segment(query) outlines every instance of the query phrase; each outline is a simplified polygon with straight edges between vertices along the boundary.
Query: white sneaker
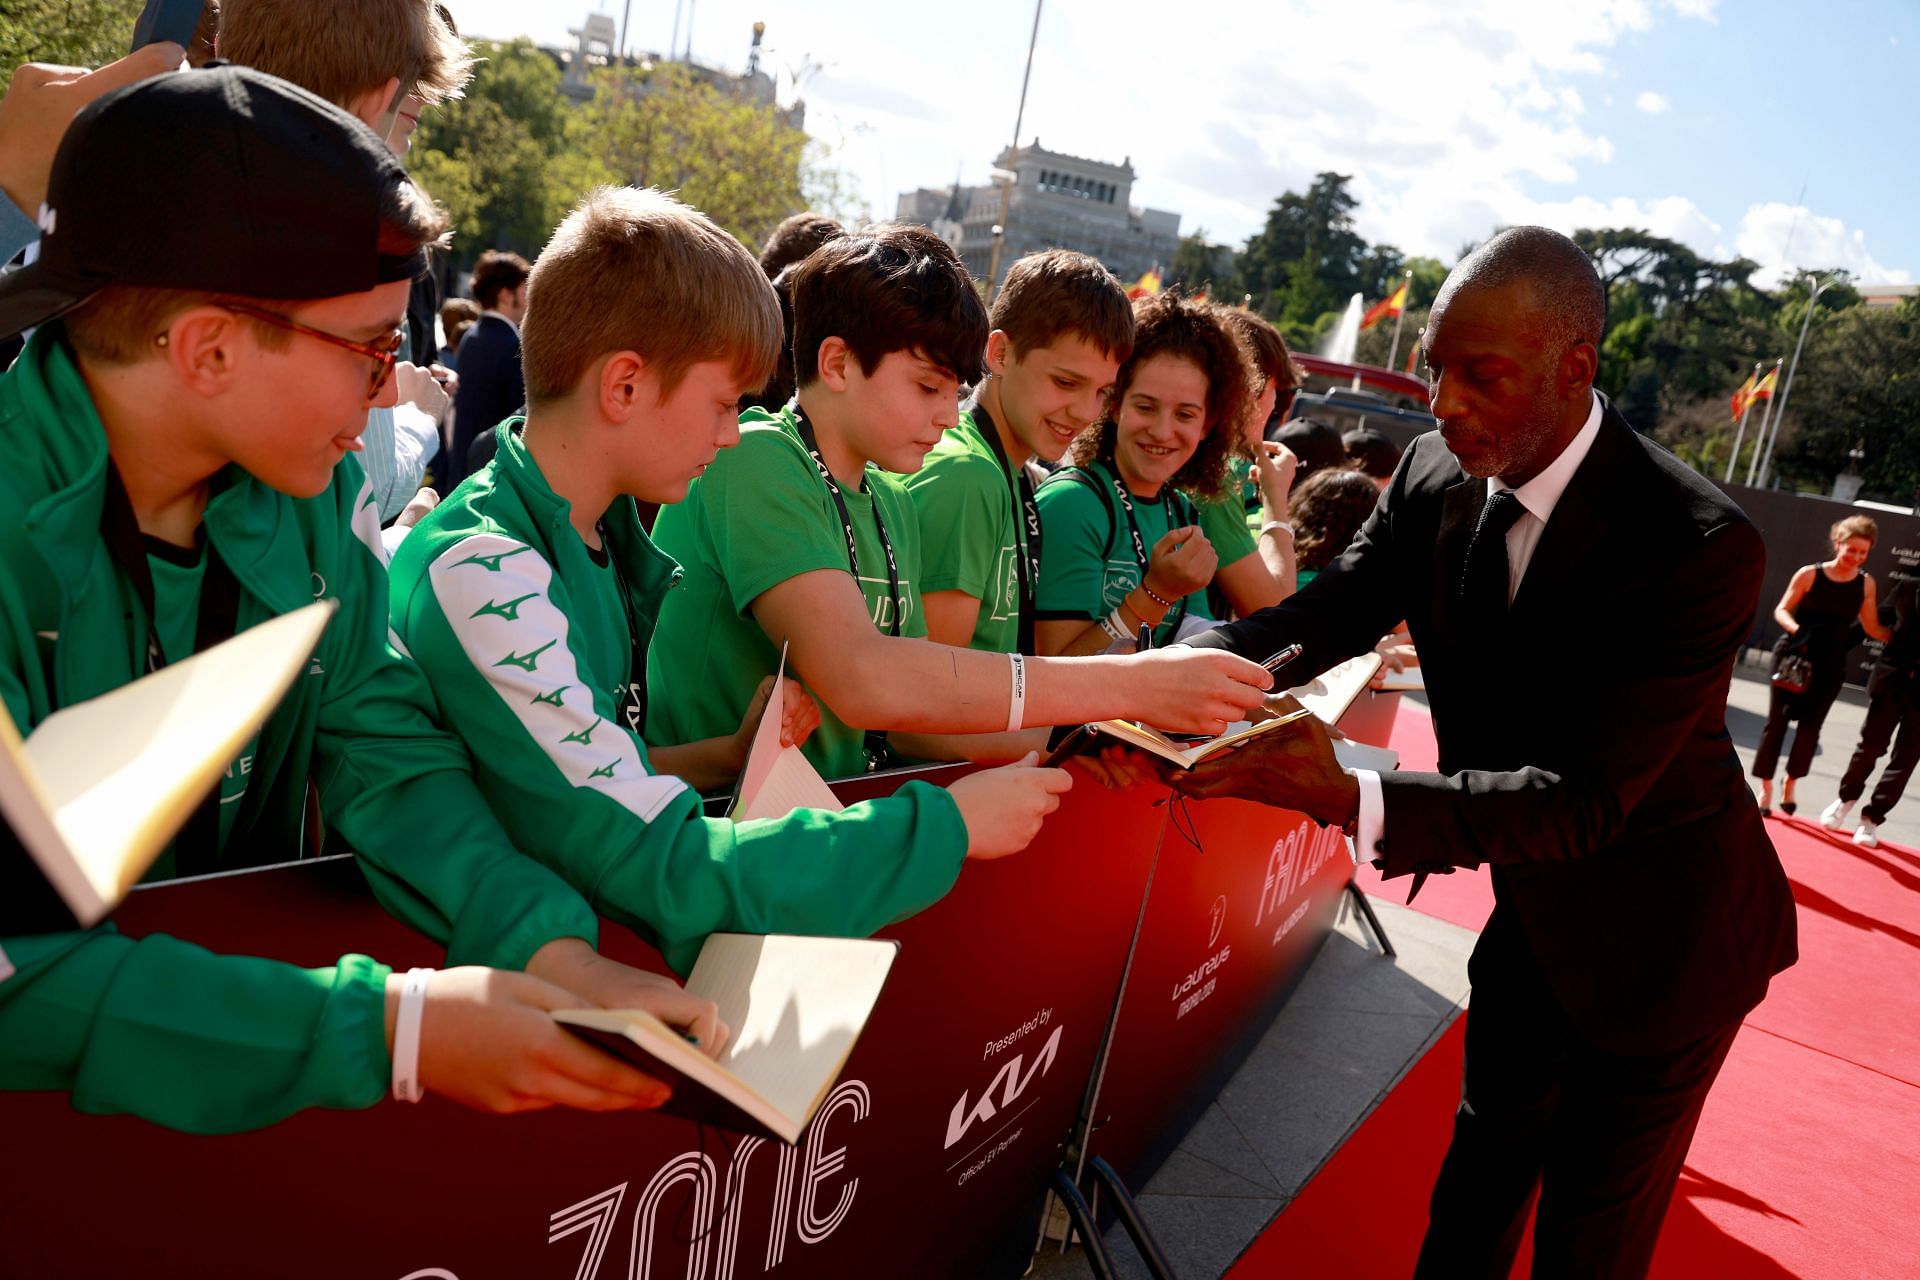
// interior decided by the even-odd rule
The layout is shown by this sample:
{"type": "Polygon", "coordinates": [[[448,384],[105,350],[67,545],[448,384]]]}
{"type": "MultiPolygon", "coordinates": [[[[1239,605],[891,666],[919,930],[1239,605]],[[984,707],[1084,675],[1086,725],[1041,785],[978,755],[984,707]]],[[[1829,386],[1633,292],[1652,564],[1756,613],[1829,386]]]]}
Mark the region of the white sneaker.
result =
{"type": "Polygon", "coordinates": [[[1860,847],[1875,848],[1879,845],[1878,830],[1878,824],[1869,819],[1863,818],[1853,835],[1853,843],[1860,847]]]}
{"type": "Polygon", "coordinates": [[[1819,820],[1821,826],[1830,830],[1839,830],[1853,807],[1853,802],[1836,799],[1822,811],[1819,820]]]}

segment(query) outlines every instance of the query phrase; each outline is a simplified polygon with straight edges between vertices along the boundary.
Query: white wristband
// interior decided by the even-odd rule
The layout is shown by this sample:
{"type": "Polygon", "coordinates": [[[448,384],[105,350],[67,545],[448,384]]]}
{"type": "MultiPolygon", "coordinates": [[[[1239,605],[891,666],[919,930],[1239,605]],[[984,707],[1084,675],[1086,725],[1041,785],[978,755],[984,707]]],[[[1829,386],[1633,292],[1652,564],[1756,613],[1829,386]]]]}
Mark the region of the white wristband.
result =
{"type": "Polygon", "coordinates": [[[1294,536],[1294,529],[1291,523],[1281,520],[1269,520],[1262,525],[1260,531],[1262,535],[1274,531],[1285,532],[1291,540],[1294,536]]]}
{"type": "Polygon", "coordinates": [[[1135,637],[1127,633],[1120,609],[1117,605],[1109,615],[1100,619],[1098,624],[1108,636],[1116,642],[1131,643],[1135,637]]]}
{"type": "Polygon", "coordinates": [[[396,1100],[413,1103],[420,1101],[425,1094],[419,1078],[420,1035],[428,980],[435,970],[428,968],[414,968],[409,970],[403,982],[396,1019],[392,1057],[391,1093],[396,1100]]]}
{"type": "Polygon", "coordinates": [[[1020,731],[1024,725],[1024,707],[1026,692],[1023,656],[1017,652],[1008,654],[1011,668],[1011,690],[1006,731],[1011,733],[1020,731]]]}

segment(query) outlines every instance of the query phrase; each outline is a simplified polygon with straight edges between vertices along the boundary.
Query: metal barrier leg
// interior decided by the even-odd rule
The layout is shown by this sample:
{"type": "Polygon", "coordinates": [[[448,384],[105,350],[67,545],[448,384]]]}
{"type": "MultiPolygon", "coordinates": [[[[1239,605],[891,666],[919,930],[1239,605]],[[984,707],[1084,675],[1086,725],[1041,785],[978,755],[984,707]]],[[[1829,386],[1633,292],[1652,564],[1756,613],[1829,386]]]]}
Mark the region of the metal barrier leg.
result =
{"type": "Polygon", "coordinates": [[[1073,1228],[1064,1244],[1071,1243],[1074,1232],[1078,1233],[1085,1247],[1088,1264],[1097,1280],[1117,1280],[1118,1275],[1112,1258],[1099,1232],[1090,1207],[1071,1177],[1063,1168],[1053,1174],[1051,1189],[1060,1199],[1073,1223],[1073,1228]]]}
{"type": "Polygon", "coordinates": [[[1103,1157],[1095,1156],[1089,1161],[1088,1169],[1112,1197],[1121,1223],[1144,1262],[1153,1280],[1176,1280],[1169,1261],[1148,1227],[1131,1194],[1114,1168],[1103,1157]]]}
{"type": "Polygon", "coordinates": [[[1365,895],[1356,884],[1350,881],[1347,885],[1346,889],[1356,910],[1364,921],[1368,929],[1378,941],[1386,958],[1395,958],[1397,954],[1365,895]]]}

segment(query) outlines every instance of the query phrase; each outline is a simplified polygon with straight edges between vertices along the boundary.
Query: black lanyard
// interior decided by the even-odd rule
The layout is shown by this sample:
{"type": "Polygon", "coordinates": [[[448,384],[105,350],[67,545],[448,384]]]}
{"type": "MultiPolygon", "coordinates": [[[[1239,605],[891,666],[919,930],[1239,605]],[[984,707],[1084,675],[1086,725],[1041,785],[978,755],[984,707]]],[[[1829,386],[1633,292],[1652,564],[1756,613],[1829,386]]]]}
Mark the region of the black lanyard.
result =
{"type": "MultiPolygon", "coordinates": [[[[116,564],[132,585],[145,616],[145,675],[159,670],[168,662],[158,635],[155,590],[144,539],[119,472],[109,459],[101,520],[101,533],[116,564]]],[[[205,560],[193,652],[200,653],[235,635],[239,597],[237,582],[209,538],[205,546],[205,560]]],[[[220,783],[198,804],[174,842],[176,874],[191,875],[215,868],[219,849],[220,783]]]]}
{"type": "MultiPolygon", "coordinates": [[[[1144,587],[1150,563],[1150,555],[1138,524],[1131,495],[1120,476],[1116,463],[1110,474],[1111,482],[1127,520],[1136,562],[1140,573],[1140,583],[1144,587]]],[[[1171,485],[1163,485],[1161,492],[1161,501],[1169,530],[1178,527],[1178,515],[1171,485]]],[[[1187,609],[1187,599],[1183,595],[1162,622],[1161,626],[1170,626],[1176,636],[1187,609]]]]}
{"type": "MultiPolygon", "coordinates": [[[[615,548],[602,521],[597,524],[603,551],[607,558],[625,616],[630,647],[630,669],[620,691],[617,711],[633,735],[643,738],[648,708],[646,677],[646,647],[642,640],[638,614],[615,548]]],[[[620,502],[633,503],[632,497],[624,497],[620,502]]]]}
{"type": "MultiPolygon", "coordinates": [[[[850,571],[858,588],[860,584],[858,548],[853,523],[840,486],[822,456],[811,424],[796,400],[790,404],[797,432],[833,502],[841,523],[846,543],[850,571]]],[[[887,561],[888,598],[894,612],[888,635],[899,637],[906,603],[901,597],[896,556],[886,531],[877,498],[871,501],[875,531],[887,561]]],[[[885,731],[869,729],[865,733],[863,748],[870,771],[880,768],[888,756],[885,731]]]]}
{"type": "Polygon", "coordinates": [[[1019,596],[1016,648],[1024,655],[1035,655],[1035,586],[1041,573],[1042,529],[1034,486],[1025,468],[1012,466],[999,436],[995,422],[984,406],[975,400],[968,407],[1002,471],[1006,475],[1016,514],[1016,522],[1021,524],[1017,561],[1019,596]]]}

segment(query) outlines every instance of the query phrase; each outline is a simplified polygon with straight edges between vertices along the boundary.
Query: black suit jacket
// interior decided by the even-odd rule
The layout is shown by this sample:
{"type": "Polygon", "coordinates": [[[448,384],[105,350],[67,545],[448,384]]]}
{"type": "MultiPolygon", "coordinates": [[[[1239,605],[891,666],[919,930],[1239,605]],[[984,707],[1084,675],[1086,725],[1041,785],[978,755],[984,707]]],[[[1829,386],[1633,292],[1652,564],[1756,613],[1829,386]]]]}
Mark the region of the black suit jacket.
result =
{"type": "Polygon", "coordinates": [[[1794,904],[1724,724],[1734,654],[1751,627],[1764,567],[1763,540],[1744,514],[1717,489],[1606,407],[1597,439],[1548,520],[1498,639],[1470,644],[1457,593],[1466,550],[1487,494],[1486,480],[1466,477],[1436,432],[1414,442],[1371,518],[1342,557],[1289,601],[1198,639],[1260,659],[1297,640],[1306,647],[1298,666],[1315,672],[1370,649],[1402,617],[1420,654],[1439,750],[1440,773],[1383,774],[1385,837],[1373,852],[1390,876],[1433,864],[1490,867],[1497,904],[1474,963],[1535,964],[1579,1032],[1612,1052],[1654,1052],[1677,1047],[1741,1016],[1764,996],[1769,978],[1796,958],[1794,904]]]}
{"type": "Polygon", "coordinates": [[[454,481],[465,476],[465,464],[473,439],[481,432],[520,411],[525,399],[519,335],[512,325],[498,315],[484,314],[463,334],[458,350],[459,384],[455,401],[454,442],[447,455],[454,481]]]}

